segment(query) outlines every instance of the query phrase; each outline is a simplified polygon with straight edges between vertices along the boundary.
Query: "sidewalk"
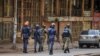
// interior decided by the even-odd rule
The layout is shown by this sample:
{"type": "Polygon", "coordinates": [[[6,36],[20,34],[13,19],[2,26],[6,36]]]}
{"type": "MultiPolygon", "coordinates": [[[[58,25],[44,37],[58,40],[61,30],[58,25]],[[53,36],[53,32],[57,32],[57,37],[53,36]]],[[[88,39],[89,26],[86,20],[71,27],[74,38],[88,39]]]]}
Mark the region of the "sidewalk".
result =
{"type": "Polygon", "coordinates": [[[0,45],[0,53],[14,53],[18,51],[13,49],[12,48],[12,44],[4,44],[0,45]]]}
{"type": "MultiPolygon", "coordinates": [[[[17,49],[16,50],[12,49],[11,50],[12,44],[0,45],[0,56],[49,56],[47,44],[45,42],[45,47],[44,52],[34,53],[34,47],[33,43],[30,43],[28,46],[28,53],[26,54],[23,53],[22,50],[23,45],[20,43],[21,44],[17,44],[17,49]]],[[[63,49],[62,51],[60,44],[57,42],[55,42],[54,47],[54,55],[52,56],[100,56],[99,52],[100,50],[96,49],[98,50],[92,49],[94,50],[90,49],[86,49],[72,48],[74,49],[71,48],[70,51],[72,52],[68,53],[63,53],[63,49]],[[86,51],[87,50],[89,51],[86,51]]],[[[74,43],[73,43],[74,45],[76,44],[74,43]]],[[[71,47],[71,45],[69,46],[71,47]]]]}
{"type": "MultiPolygon", "coordinates": [[[[16,52],[14,53],[18,52],[22,52],[23,46],[23,44],[21,43],[17,43],[16,45],[16,49],[14,49],[16,50],[12,49],[12,43],[10,44],[4,44],[0,45],[0,53],[12,53],[16,52]]],[[[62,43],[55,42],[54,45],[54,50],[57,50],[62,49],[62,43]]],[[[33,51],[34,49],[34,45],[33,40],[31,40],[28,45],[28,51],[33,51]]],[[[46,42],[44,45],[44,47],[45,49],[43,50],[48,50],[48,46],[46,42]]],[[[76,47],[75,46],[75,43],[71,44],[70,43],[70,48],[74,48],[72,46],[76,47]]]]}

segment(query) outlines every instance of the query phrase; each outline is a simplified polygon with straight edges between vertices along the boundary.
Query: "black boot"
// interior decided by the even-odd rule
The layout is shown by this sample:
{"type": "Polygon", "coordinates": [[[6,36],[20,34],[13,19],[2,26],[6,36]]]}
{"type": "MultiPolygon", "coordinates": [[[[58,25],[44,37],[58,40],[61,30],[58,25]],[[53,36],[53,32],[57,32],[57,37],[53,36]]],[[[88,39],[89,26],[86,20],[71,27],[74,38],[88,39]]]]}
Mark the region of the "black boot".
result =
{"type": "Polygon", "coordinates": [[[25,53],[25,49],[23,49],[23,53],[25,53]]]}
{"type": "Polygon", "coordinates": [[[69,48],[67,48],[68,53],[70,53],[69,48]]]}
{"type": "Polygon", "coordinates": [[[49,55],[53,55],[53,50],[50,50],[49,55]]]}
{"type": "Polygon", "coordinates": [[[37,51],[35,47],[34,53],[37,53],[37,51]]]}
{"type": "Polygon", "coordinates": [[[64,46],[63,44],[62,50],[64,50],[64,46]]]}
{"type": "Polygon", "coordinates": [[[66,53],[67,48],[66,50],[65,48],[64,53],[66,53]]]}
{"type": "Polygon", "coordinates": [[[44,47],[41,47],[41,51],[44,51],[43,48],[44,47]]]}
{"type": "Polygon", "coordinates": [[[23,53],[28,53],[26,48],[24,48],[23,53]]]}
{"type": "Polygon", "coordinates": [[[41,52],[41,48],[39,46],[38,52],[41,52]]]}

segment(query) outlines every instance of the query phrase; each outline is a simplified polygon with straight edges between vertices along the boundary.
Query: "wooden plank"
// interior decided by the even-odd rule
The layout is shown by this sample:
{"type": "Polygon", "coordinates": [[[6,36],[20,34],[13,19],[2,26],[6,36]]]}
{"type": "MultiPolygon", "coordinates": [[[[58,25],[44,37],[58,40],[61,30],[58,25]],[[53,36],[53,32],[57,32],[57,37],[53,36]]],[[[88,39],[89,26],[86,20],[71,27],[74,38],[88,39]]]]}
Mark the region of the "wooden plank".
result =
{"type": "Polygon", "coordinates": [[[5,21],[12,22],[14,21],[14,18],[2,18],[2,21],[5,22],[5,21]]]}
{"type": "Polygon", "coordinates": [[[23,8],[24,4],[23,2],[25,1],[21,0],[21,27],[23,24],[24,19],[23,21],[24,16],[23,14],[24,12],[24,6],[23,8]]]}
{"type": "Polygon", "coordinates": [[[84,0],[82,0],[82,16],[84,16],[84,0]]]}
{"type": "Polygon", "coordinates": [[[95,15],[94,14],[94,0],[92,0],[91,3],[92,8],[91,9],[91,13],[92,11],[91,16],[95,15]]]}

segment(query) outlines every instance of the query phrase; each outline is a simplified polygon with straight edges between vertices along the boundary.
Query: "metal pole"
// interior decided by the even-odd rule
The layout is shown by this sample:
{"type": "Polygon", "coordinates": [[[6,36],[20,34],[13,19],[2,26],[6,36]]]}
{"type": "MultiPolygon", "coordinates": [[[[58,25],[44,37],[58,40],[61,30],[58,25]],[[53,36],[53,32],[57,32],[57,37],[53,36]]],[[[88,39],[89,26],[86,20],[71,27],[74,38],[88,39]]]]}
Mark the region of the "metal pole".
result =
{"type": "Polygon", "coordinates": [[[57,19],[58,21],[57,20],[58,32],[58,37],[57,41],[59,41],[59,37],[60,33],[59,35],[60,29],[60,24],[59,19],[57,19]]]}
{"type": "Polygon", "coordinates": [[[15,8],[14,13],[14,28],[13,41],[13,47],[15,50],[16,46],[16,38],[17,32],[16,34],[17,30],[17,0],[14,0],[14,10],[15,8]]]}

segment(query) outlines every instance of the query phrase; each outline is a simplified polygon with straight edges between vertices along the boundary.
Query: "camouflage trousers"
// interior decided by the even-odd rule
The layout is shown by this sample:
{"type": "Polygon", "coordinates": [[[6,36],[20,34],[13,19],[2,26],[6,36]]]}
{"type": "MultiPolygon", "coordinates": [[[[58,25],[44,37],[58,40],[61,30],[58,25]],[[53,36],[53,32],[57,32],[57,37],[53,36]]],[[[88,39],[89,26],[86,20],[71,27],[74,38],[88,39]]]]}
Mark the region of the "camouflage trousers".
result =
{"type": "Polygon", "coordinates": [[[46,36],[41,36],[42,43],[42,47],[44,47],[45,39],[46,41],[46,36]]]}
{"type": "Polygon", "coordinates": [[[68,37],[64,37],[63,40],[63,49],[69,48],[70,38],[68,37]]]}

